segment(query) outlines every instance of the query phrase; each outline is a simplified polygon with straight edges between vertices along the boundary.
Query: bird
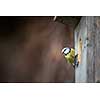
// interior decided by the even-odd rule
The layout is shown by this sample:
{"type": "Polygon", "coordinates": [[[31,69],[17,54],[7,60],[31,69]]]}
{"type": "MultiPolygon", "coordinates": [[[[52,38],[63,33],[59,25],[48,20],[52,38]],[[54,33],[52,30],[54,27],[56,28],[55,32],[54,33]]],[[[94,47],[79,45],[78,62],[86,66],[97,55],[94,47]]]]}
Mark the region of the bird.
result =
{"type": "Polygon", "coordinates": [[[76,56],[75,53],[75,49],[67,47],[66,47],[62,49],[62,53],[64,56],[67,62],[73,65],[74,69],[76,65],[77,67],[79,63],[77,57],[78,57],[78,53],[76,56]]]}

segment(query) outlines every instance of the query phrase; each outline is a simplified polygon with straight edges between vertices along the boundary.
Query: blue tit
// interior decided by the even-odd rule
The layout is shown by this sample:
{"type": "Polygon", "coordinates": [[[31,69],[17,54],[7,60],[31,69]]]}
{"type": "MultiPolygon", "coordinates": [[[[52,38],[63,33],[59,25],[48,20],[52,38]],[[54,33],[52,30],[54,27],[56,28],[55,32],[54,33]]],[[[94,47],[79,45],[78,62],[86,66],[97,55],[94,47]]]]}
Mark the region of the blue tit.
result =
{"type": "Polygon", "coordinates": [[[66,47],[62,49],[62,54],[63,52],[64,56],[68,63],[72,64],[75,69],[75,65],[78,64],[77,59],[77,57],[78,55],[75,56],[75,50],[72,48],[71,48],[66,47]]]}

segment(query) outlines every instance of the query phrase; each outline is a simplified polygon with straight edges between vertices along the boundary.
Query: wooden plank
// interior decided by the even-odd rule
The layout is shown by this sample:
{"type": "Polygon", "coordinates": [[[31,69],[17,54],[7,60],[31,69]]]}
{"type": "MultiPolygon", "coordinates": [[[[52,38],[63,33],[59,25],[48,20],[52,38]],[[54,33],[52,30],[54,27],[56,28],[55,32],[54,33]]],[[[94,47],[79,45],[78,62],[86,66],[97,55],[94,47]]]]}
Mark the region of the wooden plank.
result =
{"type": "Polygon", "coordinates": [[[94,55],[95,63],[95,82],[100,82],[100,17],[95,17],[95,23],[96,29],[95,42],[95,57],[94,55]]]}
{"type": "Polygon", "coordinates": [[[96,29],[94,24],[95,20],[95,17],[91,16],[92,17],[87,17],[87,82],[95,82],[95,41],[96,29]]]}
{"type": "MultiPolygon", "coordinates": [[[[78,53],[79,55],[79,51],[78,49],[79,45],[79,41],[80,37],[82,41],[81,61],[78,67],[78,68],[75,69],[75,76],[76,82],[95,82],[95,77],[97,82],[97,80],[100,80],[100,66],[99,68],[100,63],[99,58],[100,60],[100,52],[99,54],[100,46],[100,27],[97,30],[96,26],[96,22],[95,24],[97,18],[92,16],[91,17],[87,16],[89,17],[82,17],[81,21],[80,22],[75,31],[75,48],[76,54],[78,53]]],[[[100,24],[98,24],[99,26],[100,26],[100,24]]]]}
{"type": "Polygon", "coordinates": [[[80,22],[75,31],[75,52],[76,50],[75,54],[79,53],[78,46],[79,48],[79,41],[81,38],[82,42],[82,49],[81,54],[82,52],[81,57],[81,61],[79,65],[75,70],[75,82],[87,82],[87,48],[85,47],[86,43],[85,40],[87,36],[87,32],[86,21],[86,17],[82,17],[81,21],[80,22]]]}

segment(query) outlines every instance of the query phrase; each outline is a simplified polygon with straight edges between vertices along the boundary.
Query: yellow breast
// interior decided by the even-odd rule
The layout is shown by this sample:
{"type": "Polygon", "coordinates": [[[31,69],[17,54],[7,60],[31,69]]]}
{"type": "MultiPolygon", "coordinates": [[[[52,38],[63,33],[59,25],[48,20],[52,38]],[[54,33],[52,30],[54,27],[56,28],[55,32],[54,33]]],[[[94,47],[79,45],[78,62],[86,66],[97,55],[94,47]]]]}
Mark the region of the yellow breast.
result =
{"type": "Polygon", "coordinates": [[[65,57],[69,63],[73,64],[74,63],[75,51],[72,47],[70,53],[65,56],[65,57]]]}

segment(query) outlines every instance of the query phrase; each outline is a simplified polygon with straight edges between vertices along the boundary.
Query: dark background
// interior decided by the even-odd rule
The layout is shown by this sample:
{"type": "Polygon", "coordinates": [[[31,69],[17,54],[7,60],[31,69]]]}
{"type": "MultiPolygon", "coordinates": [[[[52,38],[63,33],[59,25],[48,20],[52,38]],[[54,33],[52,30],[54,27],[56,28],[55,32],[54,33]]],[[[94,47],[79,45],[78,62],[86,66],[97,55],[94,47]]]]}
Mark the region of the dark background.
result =
{"type": "MultiPolygon", "coordinates": [[[[72,27],[68,24],[61,23],[60,21],[53,21],[53,17],[15,17],[11,16],[13,17],[0,17],[0,82],[73,82],[74,80],[74,70],[72,66],[66,62],[66,61],[61,53],[61,49],[64,47],[68,46],[69,47],[73,47],[73,27],[72,27]]],[[[73,22],[71,25],[73,26],[73,22]]]]}

